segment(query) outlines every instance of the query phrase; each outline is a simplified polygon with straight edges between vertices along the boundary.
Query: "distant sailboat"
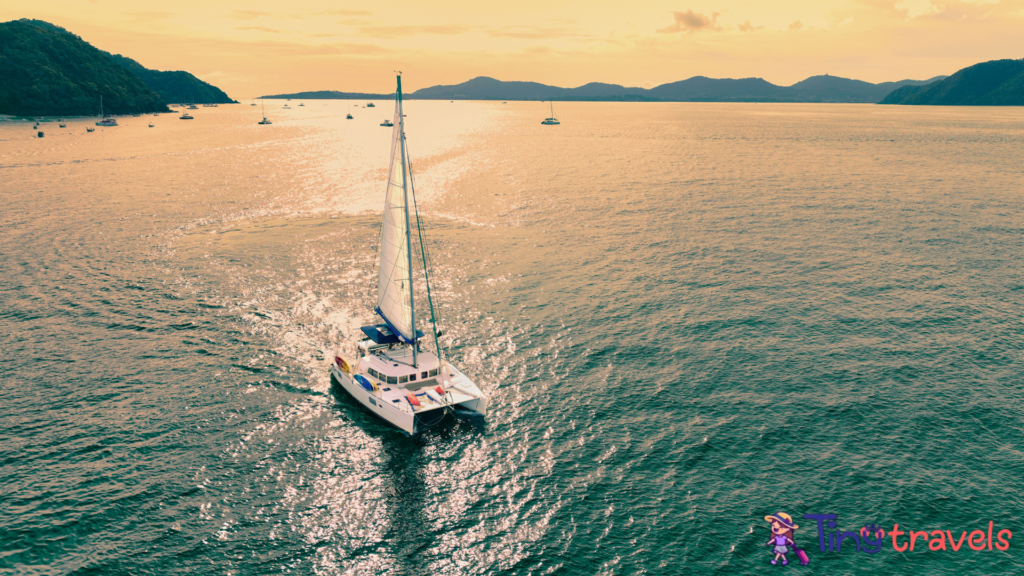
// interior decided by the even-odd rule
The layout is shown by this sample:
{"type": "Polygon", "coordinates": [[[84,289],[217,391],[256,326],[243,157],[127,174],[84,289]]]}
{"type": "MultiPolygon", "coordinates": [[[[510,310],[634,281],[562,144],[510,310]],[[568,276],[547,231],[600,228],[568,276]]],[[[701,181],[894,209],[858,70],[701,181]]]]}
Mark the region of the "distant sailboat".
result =
{"type": "Polygon", "coordinates": [[[400,75],[397,88],[389,171],[380,238],[377,304],[374,311],[385,323],[360,328],[366,338],[356,343],[359,357],[349,364],[340,354],[336,355],[330,370],[332,382],[343,389],[374,414],[409,434],[416,434],[437,423],[448,413],[485,416],[488,399],[471,380],[443,357],[431,294],[431,275],[417,206],[404,130],[400,75]],[[431,322],[431,334],[435,353],[424,348],[426,334],[417,328],[417,309],[413,292],[413,252],[417,243],[422,260],[427,307],[431,322]]]}
{"type": "MultiPolygon", "coordinates": [[[[265,108],[260,107],[262,108],[264,116],[262,120],[258,122],[258,124],[263,125],[269,125],[273,123],[265,117],[265,108]]],[[[263,102],[261,99],[261,106],[263,102]]]]}
{"type": "Polygon", "coordinates": [[[542,125],[559,125],[560,123],[554,115],[553,110],[553,102],[549,101],[551,112],[551,117],[547,118],[543,121],[542,120],[542,125]]]}
{"type": "Polygon", "coordinates": [[[103,97],[101,94],[100,101],[100,114],[101,120],[95,123],[95,125],[100,126],[110,127],[114,126],[118,126],[117,121],[112,118],[103,118],[104,115],[103,110],[103,97]]]}
{"type": "Polygon", "coordinates": [[[386,119],[380,124],[380,126],[387,127],[391,127],[394,125],[393,124],[390,120],[386,119]]]}

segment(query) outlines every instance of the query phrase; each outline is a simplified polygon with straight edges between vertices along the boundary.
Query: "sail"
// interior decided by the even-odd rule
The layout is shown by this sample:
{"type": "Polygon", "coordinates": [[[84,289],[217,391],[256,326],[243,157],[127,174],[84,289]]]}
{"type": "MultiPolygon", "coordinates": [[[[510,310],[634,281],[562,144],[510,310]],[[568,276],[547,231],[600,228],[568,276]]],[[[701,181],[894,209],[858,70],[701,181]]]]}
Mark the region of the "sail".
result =
{"type": "Polygon", "coordinates": [[[411,291],[410,262],[407,217],[406,171],[403,166],[400,102],[396,102],[388,182],[382,225],[381,237],[377,311],[404,342],[413,342],[413,312],[411,304],[411,291]]]}

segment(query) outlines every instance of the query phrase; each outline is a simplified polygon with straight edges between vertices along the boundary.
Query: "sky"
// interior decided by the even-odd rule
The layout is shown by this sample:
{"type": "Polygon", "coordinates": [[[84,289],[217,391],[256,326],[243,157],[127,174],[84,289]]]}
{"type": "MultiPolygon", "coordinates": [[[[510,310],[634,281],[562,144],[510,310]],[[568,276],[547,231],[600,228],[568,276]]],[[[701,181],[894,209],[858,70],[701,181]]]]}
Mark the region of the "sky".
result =
{"type": "Polygon", "coordinates": [[[441,84],[456,84],[480,76],[572,87],[592,82],[651,87],[696,76],[719,78],[759,77],[778,85],[790,85],[812,75],[828,74],[873,82],[932,78],[986,60],[1024,57],[1024,0],[788,0],[663,0],[620,2],[565,0],[515,0],[507,3],[472,0],[341,0],[176,0],[172,2],[140,2],[136,0],[5,0],[0,3],[0,21],[28,18],[44,20],[72,31],[97,48],[131,57],[150,69],[185,70],[221,88],[235,99],[309,90],[392,93],[395,70],[402,70],[405,91],[441,84]]]}

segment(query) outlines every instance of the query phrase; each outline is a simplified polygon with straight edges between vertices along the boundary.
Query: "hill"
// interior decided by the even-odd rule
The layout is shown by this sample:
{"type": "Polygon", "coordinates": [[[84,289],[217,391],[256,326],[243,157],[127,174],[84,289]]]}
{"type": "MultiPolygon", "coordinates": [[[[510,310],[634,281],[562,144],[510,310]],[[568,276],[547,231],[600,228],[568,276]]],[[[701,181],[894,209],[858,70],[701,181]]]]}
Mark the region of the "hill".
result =
{"type": "Polygon", "coordinates": [[[24,19],[0,24],[0,113],[22,116],[51,115],[98,115],[101,94],[105,112],[112,114],[140,113],[169,111],[163,99],[135,75],[115,63],[109,56],[70,32],[46,22],[24,19]]]}
{"type": "Polygon", "coordinates": [[[903,86],[890,93],[880,102],[881,104],[967,106],[1024,106],[1024,60],[1005,59],[981,63],[965,68],[946,78],[923,86],[903,86]]]}
{"type": "MultiPolygon", "coordinates": [[[[925,84],[931,81],[907,80],[877,84],[825,75],[812,77],[788,87],[774,85],[760,78],[730,79],[716,79],[700,76],[658,86],[651,89],[625,87],[615,84],[591,83],[575,88],[564,88],[532,82],[506,82],[487,77],[478,77],[457,85],[443,85],[420,89],[405,96],[409,99],[457,100],[550,100],[573,101],[699,101],[722,102],[843,102],[876,103],[896,87],[913,84],[925,84]]],[[[370,94],[323,91],[267,96],[263,98],[354,98],[377,99],[391,98],[392,94],[370,94]]]]}
{"type": "Polygon", "coordinates": [[[146,68],[133,59],[120,55],[105,53],[116,63],[123,68],[139,77],[150,89],[158,94],[167,102],[224,103],[237,103],[219,88],[202,81],[190,73],[183,71],[159,71],[146,68]]]}
{"type": "Polygon", "coordinates": [[[259,98],[278,99],[349,99],[372,100],[386,99],[393,98],[395,94],[350,93],[335,91],[309,91],[302,92],[269,96],[262,96],[259,98]]]}

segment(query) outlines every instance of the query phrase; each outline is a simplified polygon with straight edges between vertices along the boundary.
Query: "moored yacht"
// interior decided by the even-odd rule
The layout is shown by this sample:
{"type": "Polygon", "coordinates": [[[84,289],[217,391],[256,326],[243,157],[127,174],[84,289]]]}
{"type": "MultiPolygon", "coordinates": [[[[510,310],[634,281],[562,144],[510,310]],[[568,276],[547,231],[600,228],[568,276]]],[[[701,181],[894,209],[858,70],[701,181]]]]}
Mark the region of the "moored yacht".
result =
{"type": "Polygon", "coordinates": [[[547,118],[543,122],[542,120],[542,125],[558,125],[561,123],[554,117],[553,110],[553,103],[549,101],[549,103],[551,106],[551,117],[547,118]]]}

